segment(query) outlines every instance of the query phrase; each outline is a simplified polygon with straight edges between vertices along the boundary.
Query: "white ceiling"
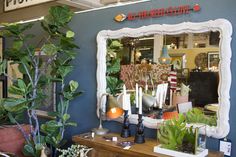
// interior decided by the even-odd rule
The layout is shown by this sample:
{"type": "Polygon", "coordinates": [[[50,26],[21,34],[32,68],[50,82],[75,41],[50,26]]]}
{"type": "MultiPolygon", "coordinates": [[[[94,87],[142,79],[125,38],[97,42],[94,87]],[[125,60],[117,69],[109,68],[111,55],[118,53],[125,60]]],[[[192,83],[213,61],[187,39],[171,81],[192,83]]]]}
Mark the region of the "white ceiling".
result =
{"type": "Polygon", "coordinates": [[[57,0],[58,4],[59,3],[65,4],[70,6],[75,7],[81,10],[91,9],[101,7],[106,5],[118,3],[123,2],[136,2],[139,0],[57,0]]]}

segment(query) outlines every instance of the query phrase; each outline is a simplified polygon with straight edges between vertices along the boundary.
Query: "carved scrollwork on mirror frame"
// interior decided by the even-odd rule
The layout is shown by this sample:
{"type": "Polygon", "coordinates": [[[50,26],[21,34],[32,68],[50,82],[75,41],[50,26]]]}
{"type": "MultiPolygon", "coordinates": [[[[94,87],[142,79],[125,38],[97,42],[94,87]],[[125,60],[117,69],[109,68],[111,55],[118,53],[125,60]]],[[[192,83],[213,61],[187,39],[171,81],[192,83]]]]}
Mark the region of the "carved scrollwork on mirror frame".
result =
{"type": "MultiPolygon", "coordinates": [[[[206,132],[207,136],[217,138],[222,138],[226,136],[229,132],[230,128],[229,121],[230,99],[231,73],[230,65],[231,59],[231,49],[230,42],[231,44],[232,27],[231,23],[225,19],[217,19],[204,22],[196,22],[198,23],[186,22],[172,25],[164,24],[155,24],[138,28],[123,28],[119,30],[103,30],[98,33],[97,38],[97,100],[99,100],[102,94],[106,92],[106,61],[107,43],[107,39],[118,39],[124,37],[136,37],[154,35],[175,35],[185,33],[202,33],[211,31],[215,32],[216,31],[220,32],[219,52],[220,52],[219,59],[220,57],[219,68],[219,75],[218,96],[219,108],[217,114],[217,126],[206,126],[206,132]]],[[[143,123],[145,127],[152,128],[156,129],[161,120],[144,117],[143,123]]],[[[138,115],[134,114],[129,116],[130,123],[137,124],[138,115]]],[[[102,107],[105,112],[105,97],[102,101],[102,107]]],[[[121,117],[118,121],[122,121],[121,117]]],[[[200,131],[205,132],[205,130],[200,130],[200,131]]]]}

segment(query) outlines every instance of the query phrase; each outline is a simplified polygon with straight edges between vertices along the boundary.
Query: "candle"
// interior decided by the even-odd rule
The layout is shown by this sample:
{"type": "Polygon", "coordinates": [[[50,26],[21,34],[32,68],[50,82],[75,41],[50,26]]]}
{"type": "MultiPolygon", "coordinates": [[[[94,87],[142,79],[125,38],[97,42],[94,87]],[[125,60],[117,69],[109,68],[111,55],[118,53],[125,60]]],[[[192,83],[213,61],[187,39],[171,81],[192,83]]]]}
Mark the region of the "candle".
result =
{"type": "Polygon", "coordinates": [[[160,87],[160,101],[159,108],[162,109],[163,99],[163,93],[164,95],[163,88],[163,84],[161,84],[160,87]]]}
{"type": "Polygon", "coordinates": [[[136,108],[140,107],[139,106],[139,102],[138,104],[139,98],[138,92],[139,94],[138,88],[138,84],[136,83],[135,94],[135,96],[136,108]]]}
{"type": "Polygon", "coordinates": [[[126,110],[127,110],[127,106],[126,97],[126,87],[124,83],[123,88],[123,104],[122,102],[123,106],[123,109],[126,110]]]}
{"type": "MultiPolygon", "coordinates": [[[[156,91],[156,102],[159,106],[160,102],[160,85],[158,85],[156,91]]],[[[156,105],[155,107],[157,107],[156,105]]]]}
{"type": "Polygon", "coordinates": [[[142,88],[140,86],[139,91],[139,114],[142,114],[142,88]]]}
{"type": "Polygon", "coordinates": [[[148,91],[148,85],[146,83],[145,88],[145,93],[149,92],[148,91]]]}

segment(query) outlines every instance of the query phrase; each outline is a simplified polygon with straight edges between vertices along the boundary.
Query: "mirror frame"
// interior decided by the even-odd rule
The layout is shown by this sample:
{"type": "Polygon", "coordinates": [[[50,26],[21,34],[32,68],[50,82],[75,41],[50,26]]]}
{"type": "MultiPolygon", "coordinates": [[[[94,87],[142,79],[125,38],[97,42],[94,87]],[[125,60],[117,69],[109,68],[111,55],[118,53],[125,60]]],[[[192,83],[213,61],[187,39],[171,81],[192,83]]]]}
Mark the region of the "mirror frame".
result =
{"type": "MultiPolygon", "coordinates": [[[[185,22],[171,25],[167,24],[155,24],[141,27],[137,28],[124,28],[117,30],[103,30],[98,33],[97,38],[97,99],[97,103],[103,93],[106,93],[106,65],[107,39],[116,39],[124,37],[135,37],[146,36],[154,34],[158,34],[163,35],[165,34],[172,35],[184,33],[202,33],[210,31],[220,31],[220,36],[219,51],[220,49],[219,78],[218,92],[219,96],[219,109],[217,115],[217,126],[207,126],[200,130],[203,134],[205,131],[207,136],[217,138],[223,138],[227,136],[229,132],[230,128],[229,121],[230,99],[231,73],[230,65],[232,52],[231,51],[231,45],[232,25],[228,20],[224,19],[217,19],[204,22],[193,23],[191,22],[185,22]]],[[[158,128],[158,124],[163,121],[159,119],[152,119],[147,117],[143,117],[143,123],[145,127],[156,129],[158,128]]],[[[133,114],[128,117],[131,124],[137,124],[137,114],[133,114]]],[[[97,104],[97,114],[99,117],[98,111],[100,105],[104,112],[105,110],[105,106],[106,98],[104,97],[101,104],[97,104]]],[[[122,122],[122,117],[115,120],[122,122]]],[[[106,120],[105,115],[102,120],[106,120]]]]}

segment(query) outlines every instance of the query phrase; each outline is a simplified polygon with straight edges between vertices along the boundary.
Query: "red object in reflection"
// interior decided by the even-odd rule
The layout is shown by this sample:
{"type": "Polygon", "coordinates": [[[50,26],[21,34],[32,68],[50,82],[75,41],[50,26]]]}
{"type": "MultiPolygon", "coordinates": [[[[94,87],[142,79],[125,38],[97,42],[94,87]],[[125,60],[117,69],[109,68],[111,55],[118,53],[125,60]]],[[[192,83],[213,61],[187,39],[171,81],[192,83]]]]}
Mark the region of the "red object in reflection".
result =
{"type": "Polygon", "coordinates": [[[196,12],[200,10],[200,6],[197,4],[195,4],[193,8],[194,11],[196,12]]]}
{"type": "Polygon", "coordinates": [[[161,117],[165,120],[172,119],[176,118],[175,119],[179,118],[178,117],[178,112],[176,111],[172,111],[174,112],[165,112],[163,113],[163,117],[161,117]]]}

